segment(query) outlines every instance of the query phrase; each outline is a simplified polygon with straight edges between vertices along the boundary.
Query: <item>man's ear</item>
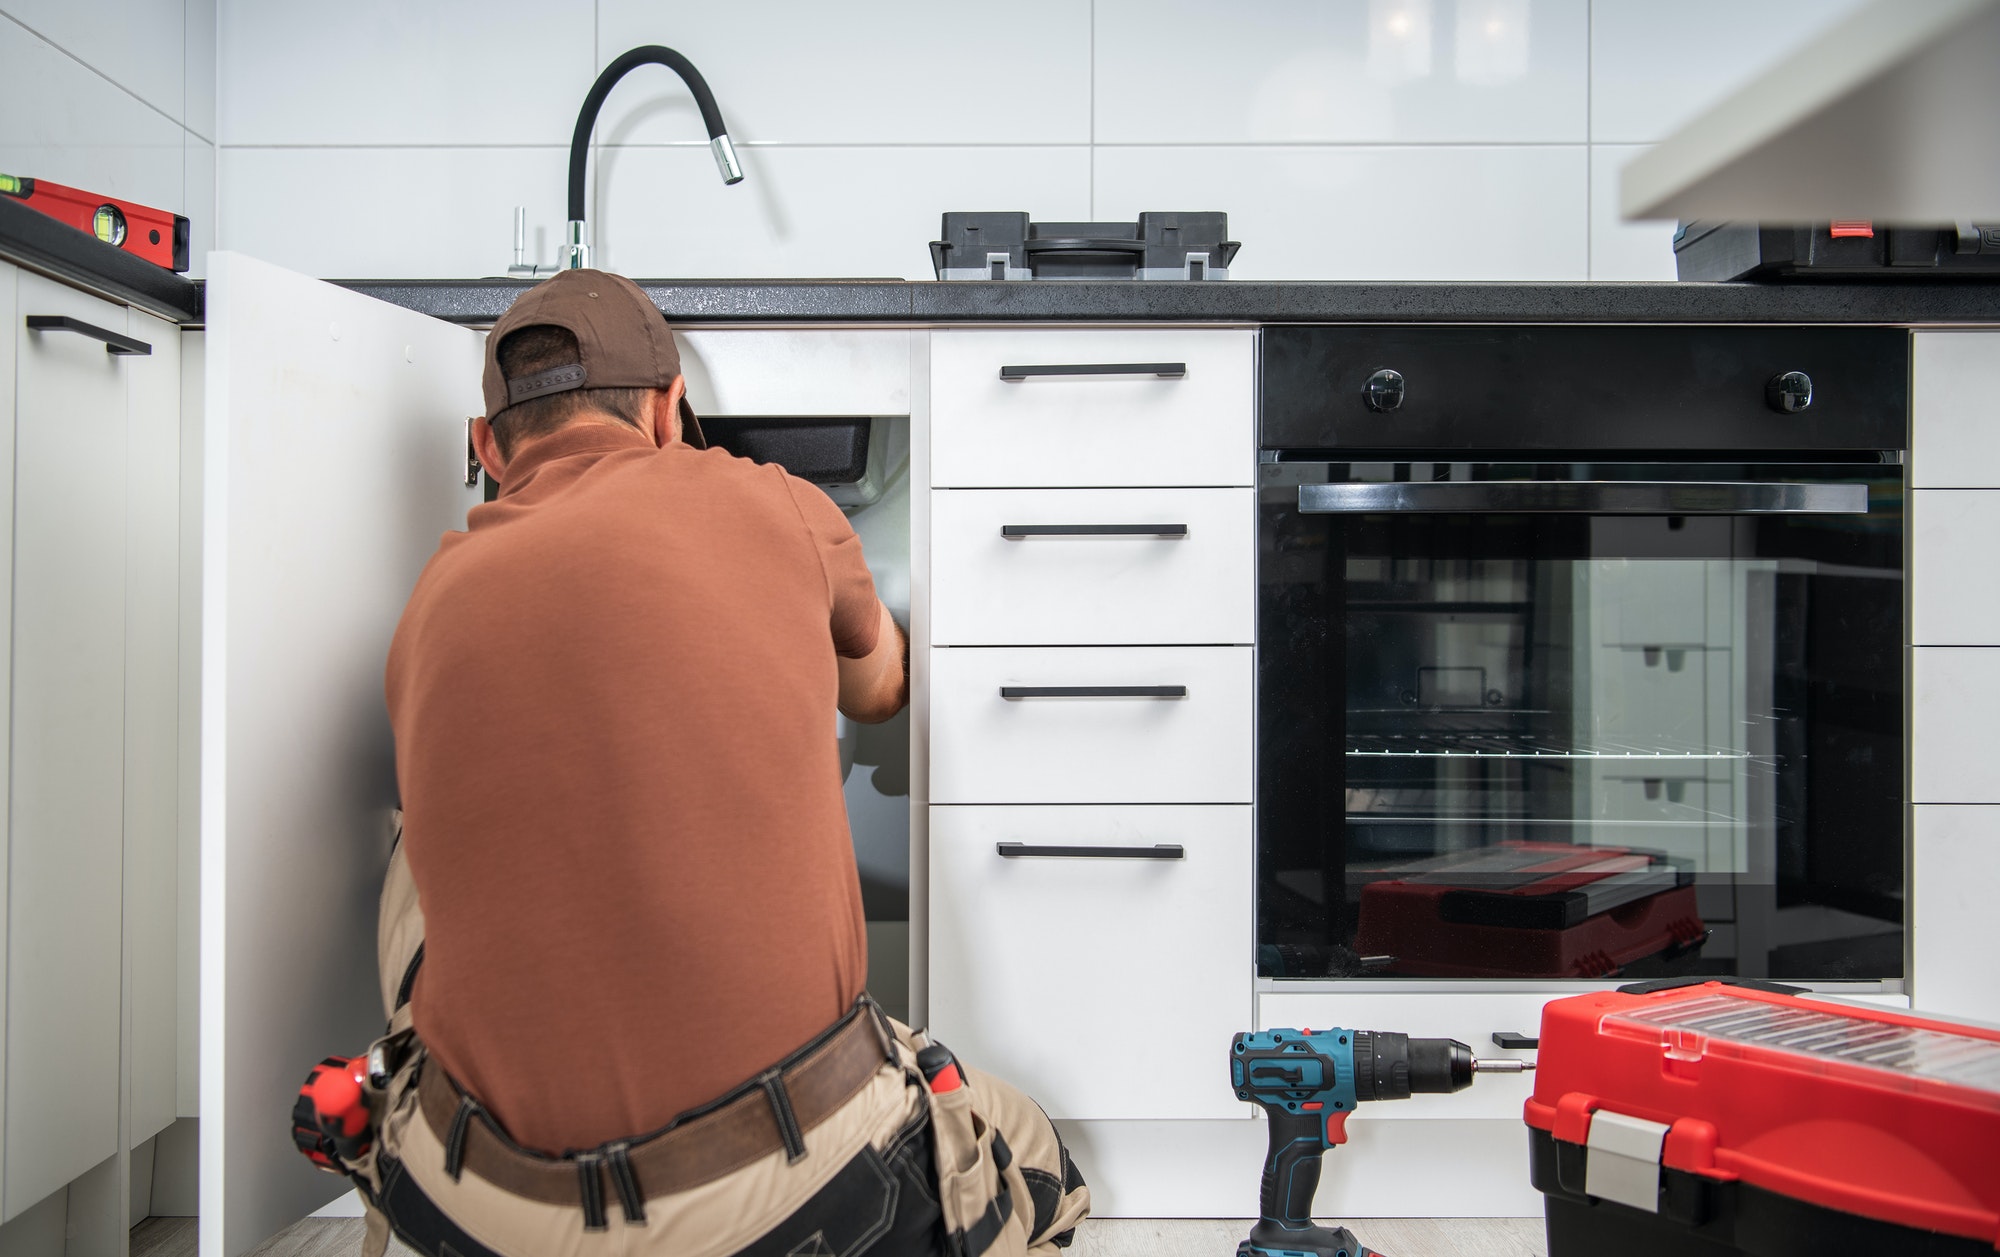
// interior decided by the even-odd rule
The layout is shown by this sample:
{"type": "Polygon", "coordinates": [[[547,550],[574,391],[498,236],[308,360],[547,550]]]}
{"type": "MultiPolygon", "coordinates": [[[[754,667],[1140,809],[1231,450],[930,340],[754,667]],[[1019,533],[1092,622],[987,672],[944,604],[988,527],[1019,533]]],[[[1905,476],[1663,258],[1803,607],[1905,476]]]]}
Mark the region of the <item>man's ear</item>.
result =
{"type": "Polygon", "coordinates": [[[676,377],[668,388],[654,390],[651,399],[651,434],[657,446],[662,448],[683,439],[680,405],[686,389],[685,375],[676,377]]]}
{"type": "Polygon", "coordinates": [[[489,419],[483,416],[472,419],[472,439],[475,452],[486,473],[496,485],[504,482],[506,458],[501,451],[489,419]]]}

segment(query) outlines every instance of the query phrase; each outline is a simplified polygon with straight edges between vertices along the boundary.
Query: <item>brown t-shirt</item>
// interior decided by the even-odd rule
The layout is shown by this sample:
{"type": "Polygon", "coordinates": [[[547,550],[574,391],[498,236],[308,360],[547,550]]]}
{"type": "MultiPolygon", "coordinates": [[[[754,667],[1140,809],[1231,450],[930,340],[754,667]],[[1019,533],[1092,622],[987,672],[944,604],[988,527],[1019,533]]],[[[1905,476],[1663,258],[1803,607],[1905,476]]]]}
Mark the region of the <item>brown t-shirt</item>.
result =
{"type": "Polygon", "coordinates": [[[471,509],[466,532],[447,533],[417,583],[390,648],[387,682],[410,865],[427,923],[425,958],[412,995],[416,1029],[437,1060],[525,1146],[555,1153],[646,1132],[754,1077],[835,1020],[863,989],[866,937],[835,742],[836,654],[861,658],[877,645],[879,605],[854,532],[825,494],[777,468],[679,444],[659,449],[635,429],[583,422],[523,450],[498,501],[471,509]]]}

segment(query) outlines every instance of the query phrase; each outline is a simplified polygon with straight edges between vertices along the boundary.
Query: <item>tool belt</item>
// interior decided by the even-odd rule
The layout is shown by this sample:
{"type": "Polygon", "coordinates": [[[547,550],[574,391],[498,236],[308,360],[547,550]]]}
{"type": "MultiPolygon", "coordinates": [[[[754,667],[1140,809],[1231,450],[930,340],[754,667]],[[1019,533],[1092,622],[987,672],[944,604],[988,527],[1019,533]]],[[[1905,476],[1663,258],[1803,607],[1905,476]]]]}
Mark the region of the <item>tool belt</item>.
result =
{"type": "Polygon", "coordinates": [[[713,1102],[679,1116],[657,1131],[555,1159],[523,1148],[509,1138],[489,1113],[430,1060],[415,1082],[423,1118],[445,1148],[445,1170],[455,1181],[465,1170],[511,1194],[551,1204],[581,1204],[587,1231],[606,1227],[606,1199],[615,1196],[628,1223],[644,1220],[644,1201],[708,1184],[781,1149],[792,1164],[806,1156],[804,1135],[858,1094],[883,1066],[899,1061],[888,1025],[873,1000],[864,994],[844,1018],[774,1067],[713,1102]]]}

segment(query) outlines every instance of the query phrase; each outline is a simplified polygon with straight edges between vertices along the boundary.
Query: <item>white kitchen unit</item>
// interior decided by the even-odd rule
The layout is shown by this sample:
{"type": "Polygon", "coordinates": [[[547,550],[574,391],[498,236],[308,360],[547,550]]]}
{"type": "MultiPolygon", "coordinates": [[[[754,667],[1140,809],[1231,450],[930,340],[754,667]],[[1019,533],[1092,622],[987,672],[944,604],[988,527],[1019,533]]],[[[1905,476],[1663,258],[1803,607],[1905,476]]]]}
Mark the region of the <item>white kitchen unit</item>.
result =
{"type": "Polygon", "coordinates": [[[0,1048],[0,1225],[18,1222],[22,1233],[66,1229],[71,1253],[122,1253],[128,1217],[128,1153],[169,1125],[176,1115],[179,763],[181,586],[179,574],[181,333],[173,324],[12,265],[0,265],[0,428],[0,564],[7,568],[8,614],[0,618],[0,642],[10,663],[0,771],[8,785],[3,944],[6,993],[0,1048]]]}
{"type": "Polygon", "coordinates": [[[395,771],[381,677],[389,642],[410,588],[444,531],[461,527],[477,492],[465,484],[465,416],[481,412],[482,336],[233,254],[215,254],[209,264],[204,444],[201,783],[201,1250],[205,1257],[234,1257],[347,1190],[346,1181],[313,1171],[285,1137],[298,1082],[321,1057],[364,1050],[383,1022],[374,964],[375,906],[394,831],[395,771]]]}
{"type": "Polygon", "coordinates": [[[2000,331],[1925,330],[1914,333],[1912,369],[1911,566],[1912,956],[1910,990],[1916,1009],[2000,1022],[2000,973],[1991,962],[1993,904],[2000,887],[2000,785],[1989,713],[2000,700],[2000,619],[1993,614],[2000,585],[1992,555],[1994,524],[2000,524],[2000,331]]]}

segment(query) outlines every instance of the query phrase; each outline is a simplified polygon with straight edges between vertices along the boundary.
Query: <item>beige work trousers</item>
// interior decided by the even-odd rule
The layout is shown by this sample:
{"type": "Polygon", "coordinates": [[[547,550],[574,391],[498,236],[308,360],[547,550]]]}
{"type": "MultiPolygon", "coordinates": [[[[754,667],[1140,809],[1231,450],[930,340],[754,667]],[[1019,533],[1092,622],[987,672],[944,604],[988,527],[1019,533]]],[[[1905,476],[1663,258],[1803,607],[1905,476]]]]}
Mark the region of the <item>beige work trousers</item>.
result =
{"type": "MultiPolygon", "coordinates": [[[[505,1193],[468,1170],[455,1179],[445,1169],[445,1149],[419,1109],[414,1080],[427,1063],[418,1045],[380,1098],[380,1138],[355,1169],[401,1236],[433,1257],[548,1257],[727,1257],[902,1257],[939,1252],[954,1257],[1055,1257],[1089,1210],[1089,1193],[1048,1118],[1026,1094],[982,1071],[962,1064],[966,1086],[933,1096],[914,1063],[922,1036],[893,1021],[898,1061],[885,1064],[855,1097],[804,1135],[807,1156],[790,1163],[782,1150],[698,1188],[648,1199],[642,1222],[626,1222],[614,1206],[605,1229],[585,1230],[581,1205],[554,1205],[505,1193]],[[888,1193],[896,1217],[877,1227],[813,1228],[813,1219],[840,1204],[820,1194],[838,1195],[853,1178],[857,1158],[875,1174],[904,1175],[904,1194],[888,1193]]],[[[378,940],[382,988],[392,1036],[408,1032],[408,1008],[399,1006],[423,938],[422,914],[399,842],[383,890],[378,940]]],[[[392,1223],[381,1207],[370,1206],[370,1250],[384,1241],[392,1223]]]]}

